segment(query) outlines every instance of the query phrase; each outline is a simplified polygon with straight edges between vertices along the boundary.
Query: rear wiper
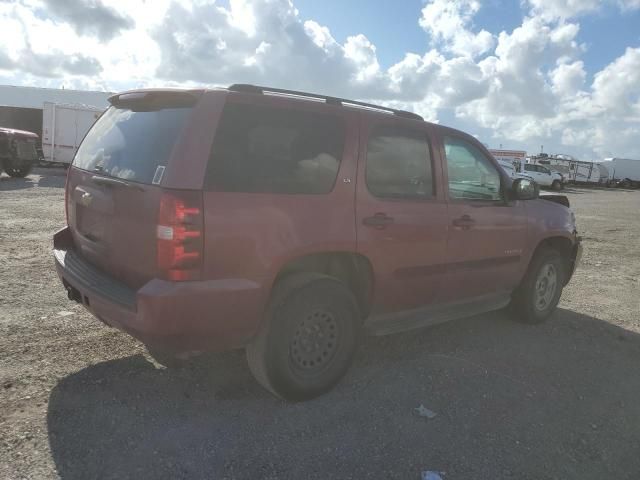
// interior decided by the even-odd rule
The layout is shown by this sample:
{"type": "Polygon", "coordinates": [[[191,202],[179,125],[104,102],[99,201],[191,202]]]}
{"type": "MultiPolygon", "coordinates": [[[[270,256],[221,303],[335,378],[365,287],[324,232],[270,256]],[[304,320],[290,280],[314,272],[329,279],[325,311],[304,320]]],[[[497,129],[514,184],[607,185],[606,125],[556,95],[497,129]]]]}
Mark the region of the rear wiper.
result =
{"type": "Polygon", "coordinates": [[[92,182],[98,185],[109,186],[119,186],[129,188],[133,188],[141,191],[145,191],[143,187],[135,183],[130,183],[114,178],[106,177],[94,176],[90,178],[92,182]]]}

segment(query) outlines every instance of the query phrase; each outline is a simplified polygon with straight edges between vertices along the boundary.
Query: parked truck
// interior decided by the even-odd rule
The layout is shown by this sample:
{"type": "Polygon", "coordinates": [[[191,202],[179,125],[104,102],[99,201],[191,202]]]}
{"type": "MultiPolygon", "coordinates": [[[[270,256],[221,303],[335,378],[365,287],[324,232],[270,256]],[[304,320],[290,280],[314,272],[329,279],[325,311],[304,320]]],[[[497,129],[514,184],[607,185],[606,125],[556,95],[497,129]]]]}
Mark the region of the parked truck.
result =
{"type": "Polygon", "coordinates": [[[43,113],[42,144],[44,160],[46,163],[63,164],[71,164],[78,147],[88,130],[102,113],[103,109],[93,106],[74,104],[60,104],[45,102],[43,106],[43,113]]]}
{"type": "Polygon", "coordinates": [[[36,147],[38,141],[38,137],[35,133],[26,131],[0,127],[0,174],[3,170],[11,177],[21,178],[27,176],[38,159],[36,147]]]}
{"type": "Polygon", "coordinates": [[[640,160],[621,158],[606,158],[603,163],[607,168],[610,173],[610,182],[618,186],[625,188],[640,188],[640,160]]]}

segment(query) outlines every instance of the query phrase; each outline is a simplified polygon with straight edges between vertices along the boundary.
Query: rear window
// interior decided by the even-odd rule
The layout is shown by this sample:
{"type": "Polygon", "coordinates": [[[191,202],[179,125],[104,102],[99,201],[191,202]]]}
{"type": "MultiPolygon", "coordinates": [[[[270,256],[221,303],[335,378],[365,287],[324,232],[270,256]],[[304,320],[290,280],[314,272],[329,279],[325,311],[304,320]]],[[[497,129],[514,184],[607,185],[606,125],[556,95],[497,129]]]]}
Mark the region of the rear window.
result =
{"type": "Polygon", "coordinates": [[[148,111],[135,111],[128,109],[111,107],[96,123],[88,133],[77,151],[73,164],[79,168],[96,172],[105,175],[147,184],[160,182],[163,170],[168,161],[175,143],[182,131],[191,108],[170,108],[148,111]]]}
{"type": "Polygon", "coordinates": [[[319,194],[331,192],[336,179],[344,146],[345,128],[343,118],[334,115],[242,104],[227,104],[217,131],[207,173],[207,188],[211,190],[233,192],[254,192],[300,194],[319,194]]]}

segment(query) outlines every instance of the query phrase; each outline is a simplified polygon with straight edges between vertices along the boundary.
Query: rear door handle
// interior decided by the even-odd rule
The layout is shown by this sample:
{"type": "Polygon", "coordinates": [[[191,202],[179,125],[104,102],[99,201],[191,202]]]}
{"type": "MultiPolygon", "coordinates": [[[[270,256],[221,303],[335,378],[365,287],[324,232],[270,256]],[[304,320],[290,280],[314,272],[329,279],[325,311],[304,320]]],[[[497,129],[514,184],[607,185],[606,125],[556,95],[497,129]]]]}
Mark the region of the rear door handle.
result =
{"type": "Polygon", "coordinates": [[[475,223],[475,220],[469,215],[464,215],[452,221],[453,225],[458,227],[462,227],[464,229],[468,229],[472,227],[475,223]]]}
{"type": "Polygon", "coordinates": [[[364,225],[371,226],[379,228],[383,228],[387,225],[394,223],[394,218],[389,216],[384,213],[377,213],[373,216],[365,217],[362,222],[364,225]]]}

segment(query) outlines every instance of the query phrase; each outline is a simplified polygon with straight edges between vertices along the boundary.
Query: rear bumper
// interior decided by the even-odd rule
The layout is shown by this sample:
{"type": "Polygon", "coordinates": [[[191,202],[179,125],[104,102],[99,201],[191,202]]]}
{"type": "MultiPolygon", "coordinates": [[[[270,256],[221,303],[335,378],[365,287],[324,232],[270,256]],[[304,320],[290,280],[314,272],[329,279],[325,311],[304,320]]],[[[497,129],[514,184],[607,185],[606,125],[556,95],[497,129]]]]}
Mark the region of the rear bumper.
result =
{"type": "Polygon", "coordinates": [[[154,278],[137,290],[133,289],[111,277],[86,261],[74,250],[71,234],[67,226],[54,235],[54,259],[57,272],[71,299],[83,304],[93,315],[106,324],[126,332],[153,347],[175,352],[226,350],[244,346],[256,333],[262,316],[264,296],[261,284],[243,279],[231,279],[185,282],[173,282],[154,278]]]}

